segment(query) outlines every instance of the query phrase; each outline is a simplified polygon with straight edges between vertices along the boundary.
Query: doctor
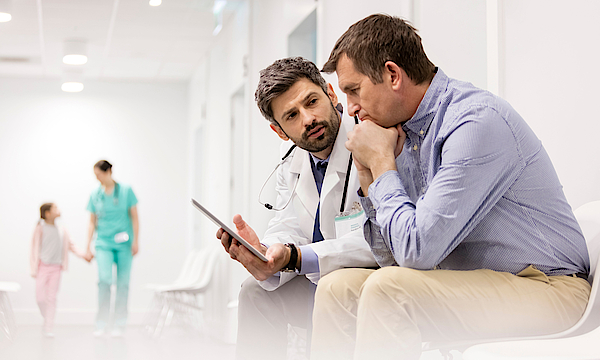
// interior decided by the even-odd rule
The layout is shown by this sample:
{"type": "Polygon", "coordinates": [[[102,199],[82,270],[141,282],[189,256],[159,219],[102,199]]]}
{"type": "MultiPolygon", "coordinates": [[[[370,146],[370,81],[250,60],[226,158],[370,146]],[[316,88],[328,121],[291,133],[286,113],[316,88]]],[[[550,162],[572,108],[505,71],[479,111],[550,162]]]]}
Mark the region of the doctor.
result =
{"type": "Polygon", "coordinates": [[[326,83],[314,63],[298,57],[278,60],[261,72],[255,98],[262,115],[271,122],[270,127],[283,141],[292,140],[295,146],[283,142],[281,149],[282,162],[277,170],[277,198],[275,206],[266,206],[277,212],[270,222],[264,237],[260,239],[239,214],[233,220],[240,235],[265,254],[269,262],[263,262],[235,240],[229,245],[230,236],[221,229],[216,233],[229,255],[240,262],[253,276],[244,282],[239,296],[238,337],[236,355],[238,359],[286,359],[288,324],[302,328],[309,328],[315,285],[321,277],[337,269],[351,267],[377,267],[376,263],[364,238],[362,228],[364,213],[360,207],[357,192],[360,185],[349,153],[344,144],[355,122],[349,117],[342,121],[341,107],[331,85],[326,83]]]}

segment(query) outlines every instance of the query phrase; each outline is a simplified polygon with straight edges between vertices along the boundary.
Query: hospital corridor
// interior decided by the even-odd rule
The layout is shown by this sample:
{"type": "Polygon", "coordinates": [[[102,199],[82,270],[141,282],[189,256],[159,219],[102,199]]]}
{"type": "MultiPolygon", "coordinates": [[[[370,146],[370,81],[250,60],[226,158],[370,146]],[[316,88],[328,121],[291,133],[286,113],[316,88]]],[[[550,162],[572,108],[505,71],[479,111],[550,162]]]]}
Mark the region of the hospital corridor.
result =
{"type": "Polygon", "coordinates": [[[155,360],[168,359],[271,360],[419,359],[424,360],[600,360],[600,164],[600,117],[595,107],[600,96],[599,0],[0,0],[0,360],[155,360]]]}

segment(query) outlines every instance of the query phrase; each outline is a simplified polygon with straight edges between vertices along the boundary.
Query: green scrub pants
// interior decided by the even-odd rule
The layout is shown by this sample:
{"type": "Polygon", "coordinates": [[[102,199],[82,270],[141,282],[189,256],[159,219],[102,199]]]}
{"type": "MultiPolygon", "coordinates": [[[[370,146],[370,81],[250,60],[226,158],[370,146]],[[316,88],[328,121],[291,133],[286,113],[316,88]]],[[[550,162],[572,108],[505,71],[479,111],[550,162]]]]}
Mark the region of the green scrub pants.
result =
{"type": "Polygon", "coordinates": [[[96,320],[96,329],[104,329],[109,322],[110,314],[111,292],[111,286],[113,283],[113,264],[116,264],[117,273],[116,286],[116,296],[114,310],[114,327],[125,327],[127,318],[127,308],[130,273],[133,255],[129,246],[107,247],[96,247],[96,253],[95,257],[98,265],[99,282],[98,283],[98,312],[96,320]]]}

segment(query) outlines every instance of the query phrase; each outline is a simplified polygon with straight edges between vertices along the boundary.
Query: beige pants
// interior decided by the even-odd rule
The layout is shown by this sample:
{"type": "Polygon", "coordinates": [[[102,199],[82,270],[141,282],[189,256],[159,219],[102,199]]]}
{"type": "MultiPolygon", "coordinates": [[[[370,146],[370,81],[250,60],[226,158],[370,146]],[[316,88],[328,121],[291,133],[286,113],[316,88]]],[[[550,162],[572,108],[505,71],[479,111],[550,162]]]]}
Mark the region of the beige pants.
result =
{"type": "Polygon", "coordinates": [[[310,360],[355,359],[419,359],[423,341],[445,341],[515,336],[539,335],[559,332],[568,328],[579,320],[586,307],[590,291],[590,284],[585,280],[571,276],[555,276],[549,277],[531,266],[517,275],[489,270],[460,271],[440,270],[422,271],[399,267],[386,267],[377,270],[361,269],[344,269],[333,272],[320,280],[317,288],[313,318],[312,355],[310,360]]]}

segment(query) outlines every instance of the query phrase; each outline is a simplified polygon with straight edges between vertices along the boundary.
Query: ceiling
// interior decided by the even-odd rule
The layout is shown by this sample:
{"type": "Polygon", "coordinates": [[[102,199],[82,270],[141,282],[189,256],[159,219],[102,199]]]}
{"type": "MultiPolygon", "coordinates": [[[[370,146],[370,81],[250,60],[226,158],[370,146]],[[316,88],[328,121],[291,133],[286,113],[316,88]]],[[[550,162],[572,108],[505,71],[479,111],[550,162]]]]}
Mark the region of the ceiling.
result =
{"type": "MultiPolygon", "coordinates": [[[[184,81],[189,79],[215,38],[212,34],[216,23],[213,7],[214,0],[162,0],[162,5],[155,7],[149,6],[148,0],[12,0],[12,21],[0,24],[0,77],[20,77],[57,78],[76,67],[83,72],[84,79],[104,79],[156,81],[184,81]],[[64,41],[70,39],[84,39],[87,43],[88,63],[80,66],[64,65],[62,61],[64,41]]],[[[229,1],[224,11],[224,18],[232,12],[236,2],[229,1]]]]}

